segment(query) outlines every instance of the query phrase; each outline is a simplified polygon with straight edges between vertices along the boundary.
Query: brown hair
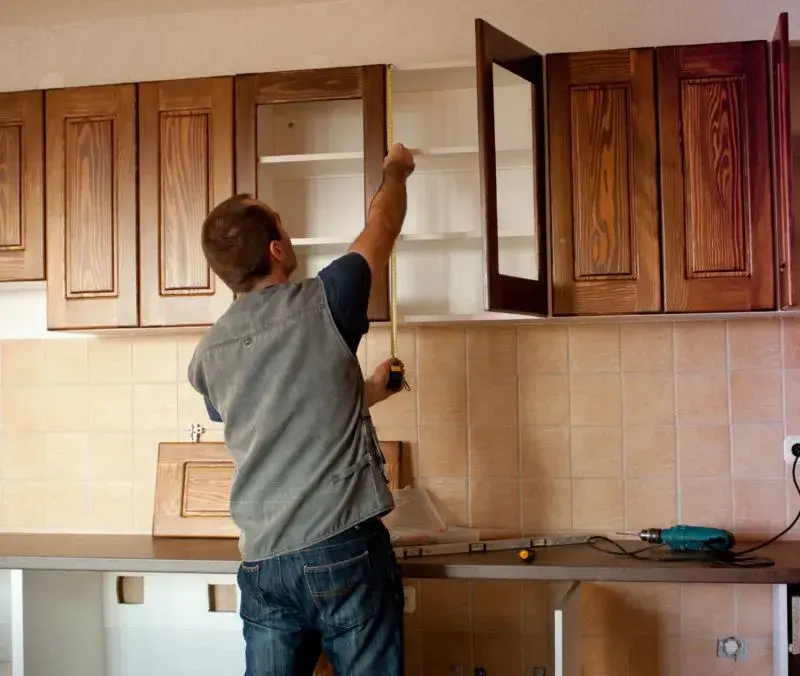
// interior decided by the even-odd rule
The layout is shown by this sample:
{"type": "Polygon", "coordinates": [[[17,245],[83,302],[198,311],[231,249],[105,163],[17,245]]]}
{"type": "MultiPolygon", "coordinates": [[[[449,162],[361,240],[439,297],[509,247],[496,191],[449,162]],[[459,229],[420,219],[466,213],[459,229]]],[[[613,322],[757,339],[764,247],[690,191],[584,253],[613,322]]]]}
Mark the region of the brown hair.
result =
{"type": "Polygon", "coordinates": [[[201,241],[204,254],[211,268],[234,293],[243,293],[251,290],[258,280],[270,274],[271,264],[269,253],[270,243],[281,238],[275,215],[247,194],[237,194],[218,204],[207,216],[202,226],[201,241]]]}

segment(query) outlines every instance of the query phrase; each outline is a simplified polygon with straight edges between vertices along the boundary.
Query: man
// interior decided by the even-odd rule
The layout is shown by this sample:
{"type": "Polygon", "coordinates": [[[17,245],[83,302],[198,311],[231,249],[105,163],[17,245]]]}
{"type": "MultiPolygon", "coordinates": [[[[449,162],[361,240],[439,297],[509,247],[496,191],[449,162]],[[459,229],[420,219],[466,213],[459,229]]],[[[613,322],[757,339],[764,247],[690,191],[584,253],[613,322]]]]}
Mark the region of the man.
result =
{"type": "Polygon", "coordinates": [[[388,535],[379,518],[394,508],[383,470],[383,461],[368,409],[388,397],[389,360],[365,380],[355,355],[361,338],[368,330],[367,308],[372,278],[384,272],[406,213],[406,180],[415,167],[409,150],[396,143],[385,158],[383,183],[370,205],[366,226],[347,252],[311,279],[289,282],[297,261],[279,214],[249,195],[237,195],[214,207],[202,227],[202,248],[211,268],[239,297],[200,341],[189,366],[189,383],[204,396],[211,418],[225,422],[225,440],[237,466],[231,493],[231,515],[241,531],[240,548],[243,559],[238,574],[246,651],[246,676],[310,676],[323,649],[338,676],[401,675],[403,587],[388,535]]]}

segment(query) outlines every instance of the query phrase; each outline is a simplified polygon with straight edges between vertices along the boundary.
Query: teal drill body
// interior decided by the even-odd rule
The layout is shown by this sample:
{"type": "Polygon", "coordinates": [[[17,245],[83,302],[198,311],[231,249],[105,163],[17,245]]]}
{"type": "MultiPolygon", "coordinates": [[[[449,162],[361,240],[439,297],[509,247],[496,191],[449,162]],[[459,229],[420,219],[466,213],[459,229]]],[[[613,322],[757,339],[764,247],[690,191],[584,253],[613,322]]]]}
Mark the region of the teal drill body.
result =
{"type": "Polygon", "coordinates": [[[656,544],[663,544],[675,551],[687,552],[692,551],[707,551],[711,549],[718,551],[728,551],[734,547],[735,543],[734,535],[726,530],[716,528],[697,526],[678,525],[664,529],[653,528],[642,530],[638,536],[644,541],[656,544]]]}

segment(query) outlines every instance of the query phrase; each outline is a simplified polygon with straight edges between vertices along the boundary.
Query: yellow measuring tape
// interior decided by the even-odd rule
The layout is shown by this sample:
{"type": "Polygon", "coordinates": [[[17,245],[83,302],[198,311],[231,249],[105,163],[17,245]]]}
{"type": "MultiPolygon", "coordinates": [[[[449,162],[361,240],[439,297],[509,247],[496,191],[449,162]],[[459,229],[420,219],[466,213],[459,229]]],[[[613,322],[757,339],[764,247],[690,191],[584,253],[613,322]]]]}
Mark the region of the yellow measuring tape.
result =
{"type": "MultiPolygon", "coordinates": [[[[390,281],[389,293],[390,349],[390,355],[392,359],[397,359],[397,334],[398,330],[397,303],[397,277],[396,244],[392,250],[390,257],[389,265],[390,281]]],[[[387,139],[389,148],[394,142],[392,88],[392,67],[388,66],[386,76],[386,109],[387,121],[387,139]]]]}

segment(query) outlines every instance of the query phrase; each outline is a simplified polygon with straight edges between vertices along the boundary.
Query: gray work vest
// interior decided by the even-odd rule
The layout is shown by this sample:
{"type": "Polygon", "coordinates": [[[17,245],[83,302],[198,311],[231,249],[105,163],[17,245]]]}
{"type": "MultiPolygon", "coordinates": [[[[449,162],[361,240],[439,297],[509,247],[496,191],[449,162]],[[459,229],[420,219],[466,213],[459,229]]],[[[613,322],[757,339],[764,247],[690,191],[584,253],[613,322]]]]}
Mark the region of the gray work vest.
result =
{"type": "Polygon", "coordinates": [[[383,469],[384,461],[364,398],[364,380],[357,358],[352,354],[333,321],[320,277],[294,283],[280,284],[239,298],[200,341],[189,367],[189,381],[201,392],[205,392],[225,422],[225,442],[234,460],[235,470],[230,500],[232,518],[241,531],[240,550],[245,561],[261,560],[307,547],[394,508],[383,469]]]}

